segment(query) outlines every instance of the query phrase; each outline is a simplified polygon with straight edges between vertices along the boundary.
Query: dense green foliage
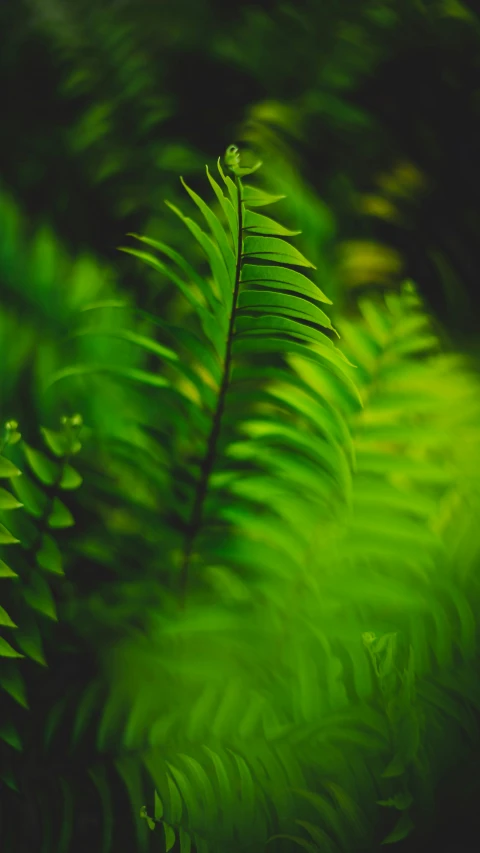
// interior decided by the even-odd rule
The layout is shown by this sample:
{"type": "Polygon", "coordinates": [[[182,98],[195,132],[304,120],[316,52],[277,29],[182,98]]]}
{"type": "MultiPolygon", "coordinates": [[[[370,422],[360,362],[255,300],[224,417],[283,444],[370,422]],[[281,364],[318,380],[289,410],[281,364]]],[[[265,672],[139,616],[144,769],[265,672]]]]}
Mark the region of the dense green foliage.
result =
{"type": "MultiPolygon", "coordinates": [[[[480,438],[478,359],[478,92],[479,20],[471,0],[266,1],[237,7],[214,0],[13,0],[0,5],[0,73],[8,104],[0,147],[0,850],[9,853],[164,853],[372,852],[393,842],[404,852],[431,849],[434,828],[446,846],[442,816],[474,786],[480,704],[478,665],[480,438]]],[[[453,849],[462,853],[462,824],[455,814],[453,849]]]]}
{"type": "Polygon", "coordinates": [[[38,378],[51,411],[81,409],[86,427],[78,415],[62,418],[62,431],[42,427],[43,442],[22,439],[17,423],[6,423],[2,458],[2,627],[2,774],[9,806],[2,816],[8,849],[77,850],[81,828],[78,816],[88,777],[97,789],[102,822],[88,845],[103,851],[132,847],[145,850],[160,830],[159,849],[191,851],[322,849],[356,851],[402,839],[431,807],[434,783],[448,757],[444,732],[458,749],[477,736],[474,709],[480,709],[475,682],[478,529],[480,447],[478,379],[465,358],[441,352],[413,285],[407,282],[400,293],[362,300],[356,317],[328,315],[331,301],[305,272],[316,268],[287,239],[297,234],[256,210],[282,198],[243,180],[260,166],[242,167],[238,150],[231,145],[217,179],[207,168],[211,204],[181,182],[209,229],[168,202],[192,235],[191,259],[161,241],[141,236],[124,251],[147,264],[174,289],[167,312],[149,312],[107,293],[106,287],[79,289],[64,343],[52,342],[38,378]],[[28,838],[18,827],[17,794],[36,812],[38,838],[28,838]],[[68,531],[78,510],[84,526],[77,537],[68,531]],[[132,814],[114,808],[128,794],[132,814]],[[37,673],[51,662],[51,675],[37,673]]]}

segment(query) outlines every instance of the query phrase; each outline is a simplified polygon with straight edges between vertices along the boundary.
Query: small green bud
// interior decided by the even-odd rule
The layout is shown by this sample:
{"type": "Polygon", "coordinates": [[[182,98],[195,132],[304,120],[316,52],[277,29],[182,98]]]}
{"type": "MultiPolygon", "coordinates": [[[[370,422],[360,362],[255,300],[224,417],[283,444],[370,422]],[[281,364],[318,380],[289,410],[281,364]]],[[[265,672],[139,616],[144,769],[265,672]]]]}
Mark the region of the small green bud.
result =
{"type": "Polygon", "coordinates": [[[21,433],[17,431],[18,429],[18,422],[12,419],[5,423],[5,433],[4,444],[12,446],[20,441],[21,437],[21,433]]]}
{"type": "Polygon", "coordinates": [[[230,145],[227,149],[224,157],[225,163],[228,167],[236,176],[241,177],[252,174],[263,164],[260,160],[254,165],[250,167],[242,167],[240,163],[240,152],[238,147],[234,145],[230,145]]]}
{"type": "Polygon", "coordinates": [[[240,155],[238,147],[234,145],[230,145],[227,149],[225,155],[225,162],[228,167],[232,169],[240,165],[240,155]]]}

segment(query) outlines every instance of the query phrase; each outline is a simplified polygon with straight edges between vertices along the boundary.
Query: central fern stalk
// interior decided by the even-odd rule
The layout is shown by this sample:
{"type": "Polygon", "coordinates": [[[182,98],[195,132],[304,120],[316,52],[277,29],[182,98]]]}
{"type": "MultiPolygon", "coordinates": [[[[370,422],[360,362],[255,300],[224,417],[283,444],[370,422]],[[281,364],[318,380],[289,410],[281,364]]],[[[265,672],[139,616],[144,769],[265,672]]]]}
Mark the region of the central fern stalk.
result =
{"type": "Polygon", "coordinates": [[[195,498],[186,534],[183,559],[180,575],[180,603],[181,609],[185,606],[189,571],[195,540],[202,522],[203,509],[215,458],[217,442],[220,432],[226,394],[229,382],[232,353],[233,332],[240,282],[243,248],[243,227],[242,190],[240,178],[235,175],[235,180],[238,196],[237,207],[238,221],[237,254],[232,304],[227,336],[224,368],[215,412],[208,440],[206,453],[203,461],[195,498]]]}

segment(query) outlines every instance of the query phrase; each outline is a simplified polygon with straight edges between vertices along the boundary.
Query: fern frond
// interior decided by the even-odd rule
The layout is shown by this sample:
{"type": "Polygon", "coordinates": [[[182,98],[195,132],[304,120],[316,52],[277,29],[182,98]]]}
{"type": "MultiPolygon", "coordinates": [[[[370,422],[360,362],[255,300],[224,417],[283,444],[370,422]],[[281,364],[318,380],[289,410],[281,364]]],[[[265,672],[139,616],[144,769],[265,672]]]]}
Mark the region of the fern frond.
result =
{"type": "MultiPolygon", "coordinates": [[[[170,437],[168,456],[174,461],[173,483],[178,471],[187,469],[194,477],[192,484],[181,495],[190,511],[177,513],[179,527],[184,527],[183,556],[177,566],[182,595],[186,595],[191,563],[200,559],[205,570],[221,556],[208,548],[209,529],[226,522],[243,532],[246,525],[256,538],[269,528],[254,518],[248,502],[235,519],[217,510],[228,501],[229,486],[224,477],[227,473],[231,483],[240,481],[255,470],[267,476],[282,477],[287,488],[303,491],[309,478],[314,492],[318,490],[307,470],[312,461],[328,468],[329,453],[333,452],[344,473],[340,490],[348,492],[348,463],[343,462],[340,446],[329,450],[324,436],[306,435],[301,443],[287,423],[281,433],[253,418],[260,402],[244,397],[245,411],[234,419],[228,413],[248,384],[242,376],[243,365],[252,364],[252,358],[261,354],[299,352],[330,370],[355,396],[355,388],[346,372],[344,357],[321,328],[334,332],[330,319],[316,304],[331,301],[307,278],[291,266],[313,267],[300,252],[282,238],[291,234],[271,219],[249,211],[250,202],[255,208],[277,200],[243,184],[238,173],[232,182],[219,165],[220,184],[206,171],[219,205],[223,220],[182,180],[183,186],[203,216],[210,234],[176,207],[168,204],[199,244],[211,269],[211,278],[202,278],[180,254],[159,241],[135,235],[140,241],[167,257],[182,274],[150,252],[127,248],[128,252],[149,264],[176,286],[189,303],[191,311],[190,339],[167,323],[161,325],[172,343],[167,347],[153,338],[126,329],[120,337],[167,362],[169,369],[159,373],[105,365],[102,369],[156,386],[169,406],[175,407],[175,416],[186,441],[190,423],[196,430],[188,437],[190,448],[186,452],[170,437]]],[[[266,405],[271,419],[289,418],[278,398],[270,396],[266,405]]],[[[54,379],[97,370],[96,365],[80,365],[62,370],[54,379]]],[[[95,324],[76,333],[98,335],[104,332],[95,324]]],[[[325,489],[320,480],[320,494],[324,503],[333,484],[325,489]]],[[[255,388],[261,389],[261,373],[256,376],[255,388]]],[[[172,494],[170,504],[173,508],[179,503],[172,494]]],[[[286,384],[290,374],[283,374],[286,384]]]]}
{"type": "MultiPolygon", "coordinates": [[[[10,482],[15,495],[3,487],[0,493],[1,505],[0,516],[3,523],[5,513],[23,508],[23,513],[6,526],[0,524],[0,545],[21,544],[23,553],[1,561],[2,577],[15,579],[16,583],[8,591],[4,600],[7,608],[0,607],[0,627],[15,629],[15,646],[0,636],[0,686],[16,703],[28,710],[27,686],[21,669],[13,659],[29,658],[45,667],[44,640],[49,632],[40,630],[39,623],[42,618],[57,622],[56,602],[51,587],[52,575],[63,575],[61,554],[51,531],[74,524],[72,515],[58,495],[63,491],[77,488],[82,482],[81,477],[69,463],[72,455],[79,451],[78,431],[81,425],[79,416],[63,419],[63,429],[58,432],[43,428],[43,436],[48,449],[55,459],[27,445],[18,431],[17,423],[11,421],[6,424],[2,450],[9,454],[0,456],[0,477],[10,482]],[[10,610],[15,616],[15,622],[9,614],[10,610]]],[[[0,737],[8,746],[21,752],[23,735],[12,720],[2,719],[0,737]]],[[[11,775],[9,771],[2,778],[10,787],[17,788],[11,775]]]]}

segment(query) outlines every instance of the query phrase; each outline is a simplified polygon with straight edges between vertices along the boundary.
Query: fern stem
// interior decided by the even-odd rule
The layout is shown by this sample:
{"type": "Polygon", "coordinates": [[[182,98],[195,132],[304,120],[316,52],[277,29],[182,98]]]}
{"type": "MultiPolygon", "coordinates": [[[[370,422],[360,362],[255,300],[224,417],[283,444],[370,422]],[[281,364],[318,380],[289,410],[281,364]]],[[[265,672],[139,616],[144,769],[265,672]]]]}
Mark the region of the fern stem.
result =
{"type": "Polygon", "coordinates": [[[201,467],[201,471],[195,498],[186,534],[183,559],[180,575],[180,606],[182,610],[185,606],[189,571],[194,543],[202,522],[203,510],[216,453],[216,449],[221,427],[227,389],[229,384],[232,355],[233,329],[235,321],[243,254],[243,221],[242,198],[242,186],[239,176],[234,176],[238,194],[237,214],[238,214],[237,255],[231,313],[227,336],[224,368],[215,412],[208,440],[206,453],[201,467]]]}

